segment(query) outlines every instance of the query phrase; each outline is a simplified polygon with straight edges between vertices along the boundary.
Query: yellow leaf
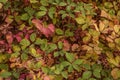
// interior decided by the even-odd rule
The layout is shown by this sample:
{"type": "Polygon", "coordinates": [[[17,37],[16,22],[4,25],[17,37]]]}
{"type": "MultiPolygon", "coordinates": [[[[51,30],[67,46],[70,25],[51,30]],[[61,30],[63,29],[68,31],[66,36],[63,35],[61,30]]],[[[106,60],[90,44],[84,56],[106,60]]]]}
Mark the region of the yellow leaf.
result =
{"type": "Polygon", "coordinates": [[[120,26],[116,25],[114,26],[114,30],[117,34],[119,32],[120,28],[120,26]]]}
{"type": "Polygon", "coordinates": [[[105,24],[104,23],[100,21],[99,28],[100,31],[102,32],[104,29],[105,28],[105,24]]]}
{"type": "Polygon", "coordinates": [[[111,72],[112,77],[117,80],[119,77],[120,79],[120,69],[116,68],[114,68],[111,72]]]}

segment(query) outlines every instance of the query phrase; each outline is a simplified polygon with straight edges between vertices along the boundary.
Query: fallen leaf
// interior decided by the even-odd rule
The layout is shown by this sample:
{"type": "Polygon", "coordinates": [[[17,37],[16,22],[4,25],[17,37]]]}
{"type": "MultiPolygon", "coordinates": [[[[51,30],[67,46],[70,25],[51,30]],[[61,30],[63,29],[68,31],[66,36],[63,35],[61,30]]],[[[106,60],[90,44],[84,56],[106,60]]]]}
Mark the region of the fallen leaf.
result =
{"type": "Polygon", "coordinates": [[[73,44],[72,47],[72,51],[78,51],[76,50],[80,47],[79,46],[78,44],[73,44]]]}
{"type": "Polygon", "coordinates": [[[20,32],[15,35],[14,36],[17,40],[19,42],[23,39],[21,37],[23,34],[23,32],[20,32]]]}
{"type": "Polygon", "coordinates": [[[116,68],[114,68],[111,72],[112,77],[116,80],[119,78],[120,78],[120,69],[116,68]]]}
{"type": "Polygon", "coordinates": [[[69,51],[70,50],[70,46],[71,46],[69,42],[66,40],[64,40],[63,43],[63,48],[65,51],[69,51]]]}
{"type": "Polygon", "coordinates": [[[49,76],[45,76],[44,79],[45,80],[50,80],[49,76]]]}
{"type": "Polygon", "coordinates": [[[103,10],[101,10],[101,17],[103,17],[107,18],[111,20],[111,18],[109,14],[103,10]]]}
{"type": "Polygon", "coordinates": [[[101,21],[100,20],[99,29],[101,32],[104,30],[105,26],[105,24],[101,21]]]}
{"type": "Polygon", "coordinates": [[[52,36],[55,31],[55,28],[53,24],[49,24],[48,27],[46,27],[41,23],[43,22],[37,19],[33,19],[32,22],[39,31],[47,37],[48,37],[52,36]]]}
{"type": "Polygon", "coordinates": [[[5,43],[5,41],[4,40],[0,40],[0,45],[6,44],[5,43]]]}
{"type": "Polygon", "coordinates": [[[6,39],[8,43],[8,44],[12,44],[13,40],[13,36],[12,32],[8,32],[6,35],[6,39]]]}

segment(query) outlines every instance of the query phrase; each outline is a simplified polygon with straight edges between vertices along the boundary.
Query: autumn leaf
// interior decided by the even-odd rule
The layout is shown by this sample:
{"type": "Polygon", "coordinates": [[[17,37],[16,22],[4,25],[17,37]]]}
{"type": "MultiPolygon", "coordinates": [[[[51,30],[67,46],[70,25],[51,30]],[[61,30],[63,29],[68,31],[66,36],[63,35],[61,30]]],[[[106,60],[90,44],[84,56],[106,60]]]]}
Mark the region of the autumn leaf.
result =
{"type": "Polygon", "coordinates": [[[6,39],[8,43],[8,44],[12,44],[13,40],[13,36],[12,32],[8,32],[8,34],[6,34],[6,39]]]}
{"type": "Polygon", "coordinates": [[[43,22],[37,19],[33,19],[32,22],[39,31],[47,37],[48,37],[52,36],[55,31],[55,28],[53,24],[49,24],[48,27],[46,27],[41,23],[43,22]]]}
{"type": "Polygon", "coordinates": [[[19,43],[22,39],[21,36],[24,34],[21,32],[17,33],[15,36],[14,34],[15,40],[16,38],[19,43]]]}
{"type": "Polygon", "coordinates": [[[64,40],[63,43],[63,48],[65,51],[69,51],[70,50],[70,46],[71,46],[69,42],[66,40],[64,40]]]}
{"type": "Polygon", "coordinates": [[[49,76],[45,76],[44,79],[45,80],[50,80],[49,76]]]}

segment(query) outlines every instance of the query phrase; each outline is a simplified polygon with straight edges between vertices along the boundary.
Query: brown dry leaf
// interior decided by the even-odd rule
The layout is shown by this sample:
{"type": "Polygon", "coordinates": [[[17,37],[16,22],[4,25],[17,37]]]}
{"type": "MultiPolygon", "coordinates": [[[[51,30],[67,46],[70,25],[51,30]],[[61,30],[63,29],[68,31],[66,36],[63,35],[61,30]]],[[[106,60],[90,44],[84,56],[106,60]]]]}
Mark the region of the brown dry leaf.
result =
{"type": "Polygon", "coordinates": [[[101,17],[104,17],[111,20],[111,18],[109,14],[103,10],[101,10],[101,17]]]}
{"type": "Polygon", "coordinates": [[[83,45],[82,48],[82,50],[88,50],[86,51],[92,50],[92,47],[91,47],[87,45],[83,45]]]}
{"type": "Polygon", "coordinates": [[[6,39],[9,44],[12,44],[13,40],[13,34],[10,32],[9,31],[7,35],[6,33],[6,39]]]}
{"type": "Polygon", "coordinates": [[[105,27],[105,24],[101,21],[100,20],[99,29],[101,33],[103,31],[105,27]]]}
{"type": "Polygon", "coordinates": [[[77,44],[73,44],[72,47],[72,51],[77,51],[79,47],[79,45],[77,44]]]}
{"type": "Polygon", "coordinates": [[[120,29],[120,25],[114,25],[114,30],[117,34],[118,33],[120,29]]]}

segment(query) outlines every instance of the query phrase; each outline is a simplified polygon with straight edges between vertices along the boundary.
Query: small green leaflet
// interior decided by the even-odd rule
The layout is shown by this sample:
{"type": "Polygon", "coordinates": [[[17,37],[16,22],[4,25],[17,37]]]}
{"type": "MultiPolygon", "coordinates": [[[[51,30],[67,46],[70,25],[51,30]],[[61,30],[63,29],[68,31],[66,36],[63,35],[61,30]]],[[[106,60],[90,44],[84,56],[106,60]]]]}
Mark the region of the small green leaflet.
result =
{"type": "Polygon", "coordinates": [[[72,62],[74,59],[74,55],[71,53],[66,53],[66,57],[69,62],[72,62]]]}
{"type": "Polygon", "coordinates": [[[25,21],[29,19],[29,15],[26,13],[25,13],[21,15],[21,20],[24,20],[25,21]]]}
{"type": "Polygon", "coordinates": [[[64,34],[63,30],[59,29],[56,29],[56,34],[59,35],[63,35],[64,34]]]}
{"type": "Polygon", "coordinates": [[[34,33],[33,33],[30,35],[30,39],[33,43],[34,42],[36,38],[36,34],[34,33]]]}
{"type": "Polygon", "coordinates": [[[58,43],[58,48],[61,49],[63,48],[63,44],[60,40],[58,43]]]}
{"type": "Polygon", "coordinates": [[[65,70],[63,73],[62,71],[62,76],[67,79],[68,78],[68,74],[65,70]]]}
{"type": "Polygon", "coordinates": [[[79,65],[83,63],[83,60],[78,59],[76,60],[75,60],[73,64],[78,64],[79,65]]]}
{"type": "Polygon", "coordinates": [[[89,79],[91,77],[92,73],[91,71],[85,71],[82,76],[83,79],[89,79]]]}
{"type": "Polygon", "coordinates": [[[22,39],[20,43],[22,46],[29,46],[30,44],[29,40],[25,39],[22,39]]]}
{"type": "Polygon", "coordinates": [[[46,15],[46,11],[40,11],[36,13],[36,17],[39,18],[45,15],[46,15]]]}
{"type": "Polygon", "coordinates": [[[83,17],[79,17],[75,19],[78,24],[85,24],[86,21],[85,20],[83,17]]]}
{"type": "Polygon", "coordinates": [[[59,6],[65,6],[68,5],[64,2],[61,2],[60,1],[59,6]]]}

